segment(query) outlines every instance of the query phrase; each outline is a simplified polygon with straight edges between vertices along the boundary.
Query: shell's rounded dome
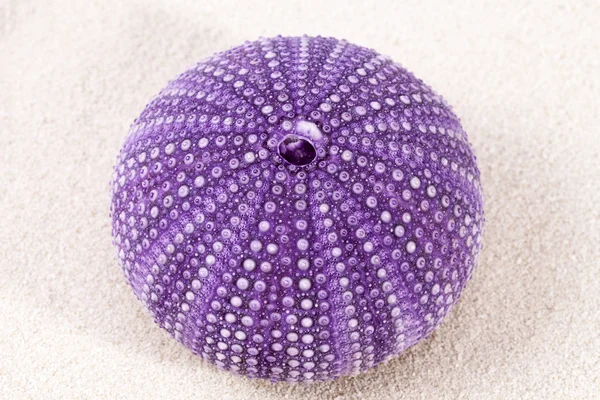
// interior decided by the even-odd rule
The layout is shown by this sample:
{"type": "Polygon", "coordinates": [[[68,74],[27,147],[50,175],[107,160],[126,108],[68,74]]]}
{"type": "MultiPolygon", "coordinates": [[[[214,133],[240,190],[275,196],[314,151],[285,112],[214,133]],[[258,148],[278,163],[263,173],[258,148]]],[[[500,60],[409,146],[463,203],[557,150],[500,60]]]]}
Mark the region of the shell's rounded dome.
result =
{"type": "Polygon", "coordinates": [[[157,323],[195,353],[223,369],[253,377],[291,381],[325,380],[359,372],[396,356],[432,332],[456,303],[476,264],[482,241],[483,214],[481,188],[476,160],[458,118],[444,100],[398,64],[372,50],[329,37],[277,37],[250,42],[208,58],[177,77],[150,102],[133,125],[117,160],[111,186],[113,234],[122,268],[135,293],[153,315],[157,323]]]}

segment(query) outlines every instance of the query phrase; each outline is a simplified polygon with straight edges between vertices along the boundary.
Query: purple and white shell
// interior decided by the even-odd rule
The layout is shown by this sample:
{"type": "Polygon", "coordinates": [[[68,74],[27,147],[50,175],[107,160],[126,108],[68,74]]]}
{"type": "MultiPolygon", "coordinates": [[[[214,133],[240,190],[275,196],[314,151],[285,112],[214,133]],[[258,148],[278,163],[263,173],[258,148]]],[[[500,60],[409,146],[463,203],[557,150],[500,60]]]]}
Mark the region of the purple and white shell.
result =
{"type": "Polygon", "coordinates": [[[111,186],[113,234],[120,264],[134,292],[152,314],[156,322],[187,347],[220,368],[240,374],[277,381],[319,381],[357,373],[393,358],[431,333],[452,309],[477,263],[482,243],[483,203],[477,162],[458,118],[444,100],[400,65],[372,50],[332,38],[308,37],[265,38],[213,55],[177,77],[150,102],[133,125],[118,157],[111,186]]]}

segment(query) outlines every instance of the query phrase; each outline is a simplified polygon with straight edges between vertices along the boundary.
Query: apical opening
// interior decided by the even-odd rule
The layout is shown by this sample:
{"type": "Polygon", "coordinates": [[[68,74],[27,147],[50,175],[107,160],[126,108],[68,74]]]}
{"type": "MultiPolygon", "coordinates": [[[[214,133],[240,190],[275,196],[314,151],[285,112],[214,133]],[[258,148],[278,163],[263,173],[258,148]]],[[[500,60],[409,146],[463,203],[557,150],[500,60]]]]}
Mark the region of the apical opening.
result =
{"type": "Polygon", "coordinates": [[[316,152],[315,148],[311,142],[301,137],[294,135],[287,135],[279,144],[278,150],[281,157],[289,163],[298,166],[303,166],[312,162],[316,157],[316,152]]]}

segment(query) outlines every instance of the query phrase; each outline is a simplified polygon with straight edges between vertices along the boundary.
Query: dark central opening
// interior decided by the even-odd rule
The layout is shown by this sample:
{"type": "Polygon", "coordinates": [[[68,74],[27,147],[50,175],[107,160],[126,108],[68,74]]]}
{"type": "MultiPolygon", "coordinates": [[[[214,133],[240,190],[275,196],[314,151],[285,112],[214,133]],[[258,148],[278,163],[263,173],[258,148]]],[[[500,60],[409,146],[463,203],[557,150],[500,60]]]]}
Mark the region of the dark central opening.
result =
{"type": "Polygon", "coordinates": [[[316,151],[313,145],[306,139],[293,135],[288,135],[279,144],[278,150],[281,157],[291,164],[298,166],[306,165],[312,162],[316,157],[316,151]]]}

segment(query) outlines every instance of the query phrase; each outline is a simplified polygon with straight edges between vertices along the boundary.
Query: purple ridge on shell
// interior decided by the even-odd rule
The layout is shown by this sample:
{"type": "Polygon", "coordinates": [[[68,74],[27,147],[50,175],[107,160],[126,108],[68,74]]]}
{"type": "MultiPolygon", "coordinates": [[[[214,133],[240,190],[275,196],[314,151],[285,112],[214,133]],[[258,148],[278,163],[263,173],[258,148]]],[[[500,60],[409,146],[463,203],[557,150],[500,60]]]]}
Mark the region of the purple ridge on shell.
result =
{"type": "Polygon", "coordinates": [[[156,322],[187,347],[220,368],[248,376],[293,382],[325,380],[358,373],[396,356],[431,333],[454,306],[476,265],[482,241],[483,215],[480,176],[467,136],[449,105],[421,81],[392,60],[373,51],[335,38],[277,37],[250,42],[208,58],[177,77],[151,101],[133,125],[117,160],[111,185],[113,234],[123,272],[137,296],[152,313],[156,322]]]}

